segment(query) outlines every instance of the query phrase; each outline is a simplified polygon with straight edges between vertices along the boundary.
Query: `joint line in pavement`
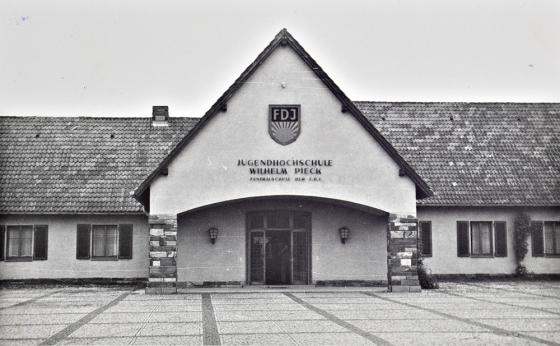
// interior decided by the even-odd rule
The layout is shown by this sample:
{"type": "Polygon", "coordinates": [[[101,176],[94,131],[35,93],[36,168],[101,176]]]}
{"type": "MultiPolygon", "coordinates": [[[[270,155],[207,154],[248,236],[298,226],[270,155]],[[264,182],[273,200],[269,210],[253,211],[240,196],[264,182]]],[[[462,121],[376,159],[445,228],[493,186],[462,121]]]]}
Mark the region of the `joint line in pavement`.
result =
{"type": "Polygon", "coordinates": [[[523,309],[533,310],[550,314],[556,315],[560,315],[560,313],[538,308],[522,306],[509,303],[500,302],[487,300],[485,299],[466,296],[454,293],[446,292],[442,291],[437,293],[464,298],[469,299],[486,303],[490,303],[503,305],[516,308],[523,309]]]}
{"type": "Polygon", "coordinates": [[[377,345],[390,346],[394,346],[391,343],[370,333],[359,328],[345,321],[326,311],[306,302],[301,299],[290,293],[284,293],[284,295],[288,297],[297,303],[316,313],[337,324],[342,327],[371,341],[377,345]]]}
{"type": "Polygon", "coordinates": [[[368,292],[364,292],[363,294],[380,299],[386,301],[429,312],[446,318],[458,321],[479,327],[487,329],[498,335],[510,336],[517,337],[541,343],[552,346],[560,346],[560,344],[553,342],[517,332],[509,331],[505,329],[496,327],[486,324],[479,322],[474,321],[469,319],[456,316],[433,309],[423,307],[380,296],[376,294],[368,292]]]}
{"type": "Polygon", "coordinates": [[[107,304],[94,310],[83,317],[79,320],[71,324],[62,330],[48,338],[38,345],[40,346],[51,345],[55,345],[59,342],[66,338],[74,332],[83,326],[108,309],[116,305],[126,298],[132,292],[127,292],[120,295],[107,304]]]}
{"type": "Polygon", "coordinates": [[[11,306],[5,307],[1,307],[0,310],[12,308],[22,306],[27,305],[39,300],[50,296],[60,292],[61,291],[56,291],[37,297],[15,304],[11,306]]]}
{"type": "Polygon", "coordinates": [[[221,345],[214,311],[212,302],[211,295],[205,292],[202,296],[201,306],[202,306],[203,337],[203,345],[221,345]]]}
{"type": "Polygon", "coordinates": [[[463,285],[477,287],[488,289],[499,290],[516,293],[519,293],[532,296],[548,298],[556,299],[560,299],[560,297],[556,296],[541,294],[534,293],[518,290],[509,289],[501,287],[491,287],[479,284],[470,283],[466,283],[462,282],[461,285],[463,285]]]}

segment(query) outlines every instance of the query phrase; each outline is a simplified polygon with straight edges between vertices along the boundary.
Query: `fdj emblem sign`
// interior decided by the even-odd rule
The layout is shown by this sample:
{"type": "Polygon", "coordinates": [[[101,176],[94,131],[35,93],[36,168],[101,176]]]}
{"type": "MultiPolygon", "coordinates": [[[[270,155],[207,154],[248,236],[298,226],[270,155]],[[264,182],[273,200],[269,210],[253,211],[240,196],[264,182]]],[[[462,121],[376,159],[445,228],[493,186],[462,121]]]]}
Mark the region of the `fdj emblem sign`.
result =
{"type": "Polygon", "coordinates": [[[269,133],[272,139],[282,145],[287,145],[295,141],[299,136],[301,127],[300,120],[301,118],[300,105],[269,105],[269,133]]]}

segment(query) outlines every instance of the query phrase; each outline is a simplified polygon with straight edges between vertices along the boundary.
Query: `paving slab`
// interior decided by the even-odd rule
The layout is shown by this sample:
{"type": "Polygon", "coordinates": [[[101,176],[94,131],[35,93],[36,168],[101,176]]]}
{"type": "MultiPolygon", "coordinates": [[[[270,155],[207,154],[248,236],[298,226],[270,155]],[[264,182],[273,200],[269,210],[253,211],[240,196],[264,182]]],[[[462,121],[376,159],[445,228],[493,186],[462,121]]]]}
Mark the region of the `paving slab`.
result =
{"type": "Polygon", "coordinates": [[[75,322],[87,314],[64,313],[54,314],[55,313],[47,314],[2,314],[0,311],[0,326],[9,325],[14,325],[18,326],[29,325],[38,325],[61,324],[69,324],[75,322]]]}
{"type": "Polygon", "coordinates": [[[324,345],[375,345],[375,343],[357,334],[349,332],[343,333],[323,333],[319,335],[312,333],[298,333],[292,334],[293,338],[297,343],[299,345],[310,345],[308,346],[317,345],[317,346],[324,345]]]}
{"type": "Polygon", "coordinates": [[[538,345],[542,346],[544,344],[539,342],[508,335],[498,335],[490,332],[480,333],[459,333],[455,332],[435,333],[427,331],[421,333],[417,332],[409,333],[382,333],[376,334],[394,345],[406,345],[408,344],[418,346],[449,345],[474,346],[505,346],[519,346],[538,345]]]}
{"type": "Polygon", "coordinates": [[[252,288],[204,289],[185,290],[182,294],[161,296],[144,294],[143,290],[134,291],[128,288],[76,287],[49,289],[0,289],[0,345],[202,345],[211,344],[234,345],[400,345],[404,344],[425,345],[560,345],[560,282],[451,282],[441,284],[441,289],[416,293],[390,293],[382,289],[360,288],[343,289],[313,288],[308,286],[285,289],[252,288]]]}
{"type": "Polygon", "coordinates": [[[291,336],[287,334],[282,334],[265,333],[261,334],[226,334],[220,335],[220,341],[222,345],[294,345],[296,344],[291,336]]]}
{"type": "Polygon", "coordinates": [[[42,339],[53,335],[66,327],[64,324],[45,324],[31,325],[6,325],[0,326],[0,335],[2,335],[2,338],[17,339],[42,339]]]}

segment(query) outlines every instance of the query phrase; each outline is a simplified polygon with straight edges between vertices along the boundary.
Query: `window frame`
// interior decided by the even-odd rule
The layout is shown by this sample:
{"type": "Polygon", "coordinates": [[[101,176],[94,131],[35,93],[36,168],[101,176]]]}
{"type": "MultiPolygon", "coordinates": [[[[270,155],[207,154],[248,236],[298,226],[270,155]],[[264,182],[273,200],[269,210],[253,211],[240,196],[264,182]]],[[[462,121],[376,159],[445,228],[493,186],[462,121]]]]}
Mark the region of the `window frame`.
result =
{"type": "Polygon", "coordinates": [[[560,241],[560,221],[543,221],[544,243],[544,253],[546,257],[560,257],[560,244],[556,243],[560,241]],[[552,228],[552,242],[553,252],[547,252],[547,224],[550,224],[552,228]]]}
{"type": "MultiPolygon", "coordinates": [[[[474,221],[460,220],[456,222],[457,239],[457,257],[486,258],[504,258],[508,257],[508,252],[507,250],[508,242],[507,221],[498,220],[500,221],[480,221],[478,220],[474,221]],[[486,223],[490,225],[489,239],[487,240],[491,243],[489,245],[490,253],[473,253],[473,224],[483,224],[486,223]],[[497,245],[498,238],[496,224],[500,224],[500,232],[503,232],[503,236],[500,236],[500,240],[504,243],[497,245]],[[495,251],[498,246],[503,248],[503,253],[495,251]]],[[[477,237],[482,241],[483,241],[482,237],[477,237]]]]}
{"type": "MultiPolygon", "coordinates": [[[[48,258],[48,225],[44,224],[31,225],[29,224],[23,224],[19,225],[0,225],[0,235],[2,238],[0,242],[1,249],[0,254],[0,261],[13,262],[25,262],[47,260],[48,258]],[[30,254],[23,256],[10,256],[10,229],[17,228],[18,233],[20,233],[24,227],[31,227],[30,248],[30,254]],[[43,234],[44,242],[42,245],[38,240],[43,234]]],[[[19,253],[21,250],[22,242],[21,243],[21,235],[18,242],[19,253]]]]}
{"type": "Polygon", "coordinates": [[[90,252],[91,256],[91,260],[105,260],[112,261],[118,259],[119,245],[119,229],[118,225],[110,224],[91,224],[91,248],[90,252]],[[114,227],[115,229],[114,244],[109,244],[109,240],[111,240],[108,235],[109,227],[114,227]],[[95,239],[100,237],[103,241],[102,249],[97,249],[95,239]],[[107,250],[109,245],[114,246],[115,250],[115,255],[107,255],[107,250]],[[96,232],[101,230],[103,227],[103,237],[96,236],[96,232]],[[94,250],[102,250],[103,255],[95,255],[96,251],[94,250]]]}
{"type": "Polygon", "coordinates": [[[420,221],[418,222],[420,238],[421,242],[420,255],[424,257],[432,257],[433,255],[433,243],[432,241],[433,237],[432,233],[433,235],[432,221],[420,221]],[[429,225],[429,234],[428,239],[425,239],[425,231],[426,231],[423,226],[424,225],[429,225]],[[424,252],[425,248],[426,241],[427,240],[429,244],[429,252],[424,252]]]}
{"type": "Polygon", "coordinates": [[[552,224],[553,230],[552,229],[553,234],[552,238],[553,242],[553,248],[557,247],[556,240],[557,242],[558,237],[553,236],[556,234],[560,234],[560,221],[552,221],[536,220],[530,222],[531,232],[531,249],[532,257],[559,258],[560,256],[560,250],[557,252],[548,253],[547,250],[546,224],[552,224]],[[537,232],[539,237],[537,240],[537,232]]]}
{"type": "Polygon", "coordinates": [[[494,257],[494,221],[470,221],[469,225],[470,247],[470,257],[476,258],[478,257],[485,258],[494,257]],[[484,239],[482,239],[482,224],[489,224],[489,238],[487,241],[490,243],[486,245],[488,245],[489,251],[488,253],[474,253],[473,251],[475,239],[473,235],[474,229],[473,225],[479,225],[477,230],[481,233],[478,237],[479,241],[479,247],[482,248],[483,246],[484,239]]]}
{"type": "MultiPolygon", "coordinates": [[[[76,259],[79,260],[104,261],[114,261],[126,259],[133,259],[133,253],[134,225],[130,223],[125,224],[77,224],[76,233],[76,259]],[[114,255],[94,256],[94,237],[95,227],[116,227],[115,243],[116,249],[116,254],[114,255]]],[[[105,240],[103,247],[106,248],[107,244],[106,242],[108,238],[104,238],[105,240]]]]}

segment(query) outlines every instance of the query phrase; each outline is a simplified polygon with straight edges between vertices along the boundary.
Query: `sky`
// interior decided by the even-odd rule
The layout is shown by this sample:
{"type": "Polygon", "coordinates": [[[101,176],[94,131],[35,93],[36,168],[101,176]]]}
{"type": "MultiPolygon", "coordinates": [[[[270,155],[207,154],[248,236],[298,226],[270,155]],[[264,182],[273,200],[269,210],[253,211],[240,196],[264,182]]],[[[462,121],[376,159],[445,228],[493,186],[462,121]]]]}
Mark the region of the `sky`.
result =
{"type": "Polygon", "coordinates": [[[235,0],[174,1],[170,0],[96,1],[51,1],[1,0],[0,5],[0,116],[67,116],[150,117],[153,105],[168,105],[171,117],[201,117],[269,43],[282,28],[286,28],[351,100],[361,101],[478,102],[560,102],[560,0],[408,1],[307,0],[257,1],[235,0]]]}

